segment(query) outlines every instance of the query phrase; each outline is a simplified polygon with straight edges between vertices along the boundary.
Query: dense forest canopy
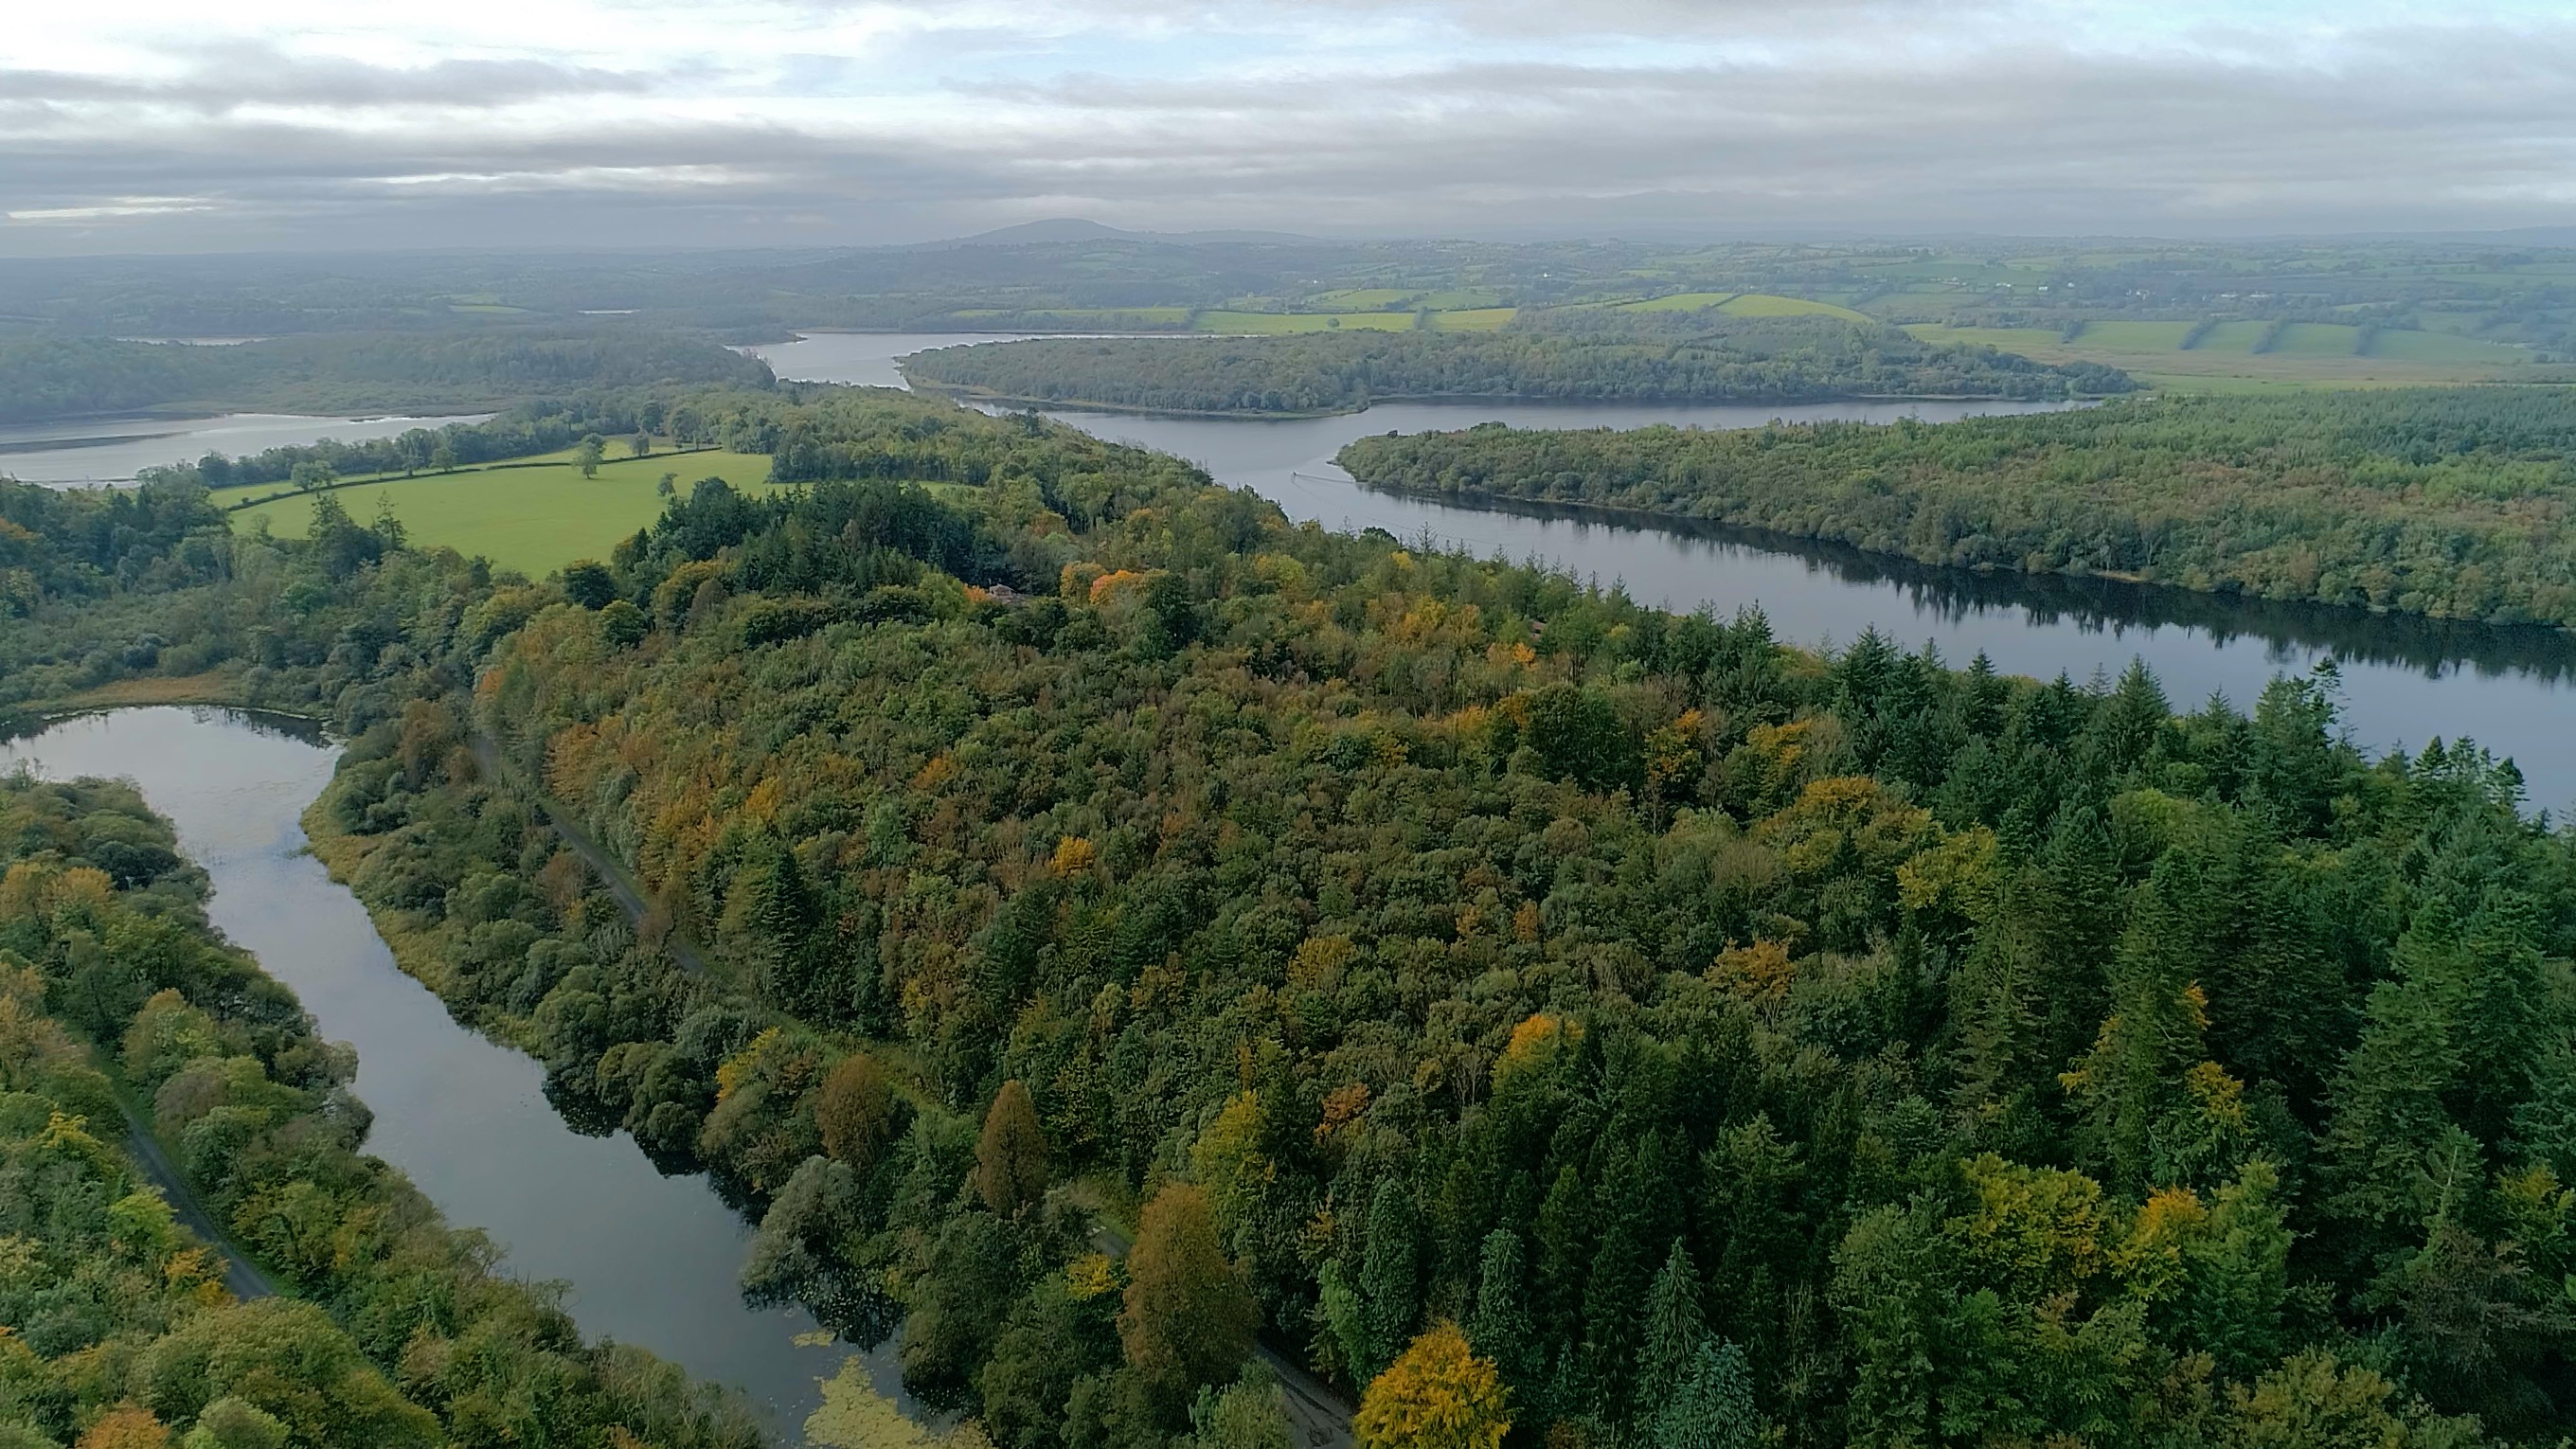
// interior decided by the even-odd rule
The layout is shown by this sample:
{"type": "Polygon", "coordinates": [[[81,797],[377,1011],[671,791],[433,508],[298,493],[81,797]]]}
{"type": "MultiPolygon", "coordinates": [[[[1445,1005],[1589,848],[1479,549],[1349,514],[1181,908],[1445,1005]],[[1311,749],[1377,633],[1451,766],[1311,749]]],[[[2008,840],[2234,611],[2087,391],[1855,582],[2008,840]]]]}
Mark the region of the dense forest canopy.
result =
{"type": "MultiPolygon", "coordinates": [[[[902,1319],[906,1377],[1010,1449],[1278,1443],[1276,1392],[1239,1373],[1256,1327],[1357,1394],[1369,1443],[1439,1415],[1478,1445],[2550,1445],[2575,1416],[2576,836],[2523,813],[2516,771],[2462,739],[2368,761],[2338,732],[2331,672],[2179,716],[2143,669],[2091,685],[2010,679],[1863,636],[1830,656],[1781,647],[1760,617],[1673,616],[1557,574],[1304,527],[1180,464],[1041,423],[852,392],[770,400],[759,423],[815,461],[812,486],[761,499],[703,484],[609,557],[539,585],[497,580],[342,517],[291,545],[177,518],[181,539],[0,627],[58,685],[143,669],[234,669],[246,694],[313,700],[354,740],[310,828],[413,968],[458,1012],[540,1055],[561,1098],[623,1125],[672,1169],[709,1167],[761,1217],[745,1283],[870,1338],[902,1319]],[[544,789],[643,880],[653,907],[634,927],[527,798],[544,789]],[[169,630],[158,665],[94,647],[148,619],[169,630]]],[[[2398,408],[2279,444],[2322,468],[2355,450],[2417,466],[2538,449],[2555,421],[2398,408]]],[[[70,512],[23,526],[66,557],[89,546],[70,512]]]]}
{"type": "Polygon", "coordinates": [[[179,405],[324,413],[369,408],[460,411],[509,406],[531,397],[667,383],[768,385],[767,365],[702,338],[637,329],[475,329],[428,335],[413,333],[306,334],[215,347],[45,335],[0,339],[0,424],[179,405]]]}
{"type": "Polygon", "coordinates": [[[1988,348],[1925,345],[1898,329],[1818,317],[1736,318],[1712,311],[1648,313],[1559,309],[1491,333],[1332,331],[1280,337],[1191,339],[1051,339],[932,349],[905,359],[905,375],[913,383],[1013,401],[1086,404],[1169,412],[1300,414],[1358,411],[1374,400],[1421,397],[1540,398],[1557,400],[1790,402],[1868,396],[2053,398],[2130,391],[2131,381],[2114,369],[2088,364],[2049,366],[1988,348]]]}
{"type": "Polygon", "coordinates": [[[2177,586],[2497,623],[2576,624],[2576,395],[2560,388],[2481,388],[2124,401],[2063,413],[1888,426],[1830,423],[1737,430],[1532,431],[1489,425],[1461,432],[1362,438],[1343,449],[1339,462],[1365,484],[1448,494],[1562,501],[1682,515],[1836,541],[1937,565],[2113,573],[2177,586]]]}

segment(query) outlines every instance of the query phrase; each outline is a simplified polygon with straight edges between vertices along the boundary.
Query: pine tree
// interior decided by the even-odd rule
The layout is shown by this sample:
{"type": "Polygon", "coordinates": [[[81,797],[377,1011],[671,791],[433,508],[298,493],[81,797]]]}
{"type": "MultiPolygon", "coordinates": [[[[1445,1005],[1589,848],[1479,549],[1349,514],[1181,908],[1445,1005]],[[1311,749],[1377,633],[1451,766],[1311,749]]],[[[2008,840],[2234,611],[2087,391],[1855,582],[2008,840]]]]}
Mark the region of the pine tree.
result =
{"type": "Polygon", "coordinates": [[[976,1190],[989,1210],[1006,1218],[1023,1212],[1044,1196],[1048,1180],[1045,1143],[1030,1094],[1018,1079],[1006,1080],[990,1107],[977,1145],[976,1190]]]}
{"type": "Polygon", "coordinates": [[[1649,1408],[1648,1439],[1651,1449],[1752,1449],[1764,1441],[1764,1424],[1753,1399],[1750,1369],[1740,1348],[1711,1334],[1702,1336],[1675,1391],[1649,1408]]]}
{"type": "Polygon", "coordinates": [[[1411,1338],[1420,1313],[1417,1232],[1414,1204],[1410,1186],[1390,1176],[1378,1182],[1368,1215],[1361,1272],[1358,1287],[1368,1360],[1365,1366],[1368,1378],[1382,1370],[1411,1338]]]}
{"type": "Polygon", "coordinates": [[[1496,1229],[1485,1237],[1478,1270],[1475,1306],[1465,1331],[1476,1353],[1493,1361],[1518,1402],[1533,1406],[1544,1386],[1545,1358],[1526,1299],[1524,1253],[1519,1236],[1509,1229],[1496,1229]]]}
{"type": "Polygon", "coordinates": [[[1584,1277],[1589,1260],[1588,1201],[1577,1167],[1569,1163],[1560,1170],[1542,1203],[1538,1217],[1538,1260],[1539,1311],[1544,1329],[1562,1334],[1576,1322],[1583,1296],[1584,1277]]]}
{"type": "Polygon", "coordinates": [[[1637,1403],[1647,1412],[1677,1394],[1708,1333],[1701,1308],[1699,1274],[1683,1239],[1675,1238],[1665,1261],[1649,1288],[1644,1305],[1643,1350],[1637,1374],[1637,1403]]]}

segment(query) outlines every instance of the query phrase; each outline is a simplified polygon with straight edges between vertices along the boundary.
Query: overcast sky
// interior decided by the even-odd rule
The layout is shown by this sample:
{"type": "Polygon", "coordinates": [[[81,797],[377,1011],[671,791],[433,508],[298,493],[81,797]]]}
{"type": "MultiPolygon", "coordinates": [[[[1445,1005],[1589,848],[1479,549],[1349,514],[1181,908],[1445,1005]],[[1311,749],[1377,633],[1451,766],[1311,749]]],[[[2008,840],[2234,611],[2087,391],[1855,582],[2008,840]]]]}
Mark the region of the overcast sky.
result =
{"type": "Polygon", "coordinates": [[[901,242],[1068,214],[1146,230],[1249,226],[1330,235],[1748,235],[1912,231],[2197,235],[2502,228],[2576,223],[2576,4],[2275,0],[2017,3],[1850,0],[1065,0],[1014,5],[983,0],[224,0],[13,4],[0,72],[0,255],[295,247],[793,245],[901,242]]]}

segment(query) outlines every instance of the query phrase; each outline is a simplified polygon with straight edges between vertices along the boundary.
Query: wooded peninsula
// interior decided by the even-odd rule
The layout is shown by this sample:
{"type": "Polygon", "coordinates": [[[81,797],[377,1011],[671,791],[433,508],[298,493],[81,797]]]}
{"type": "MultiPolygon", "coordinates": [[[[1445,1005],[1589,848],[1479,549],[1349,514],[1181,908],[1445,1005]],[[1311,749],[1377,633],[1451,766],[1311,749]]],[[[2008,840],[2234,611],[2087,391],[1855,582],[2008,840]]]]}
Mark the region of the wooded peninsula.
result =
{"type": "Polygon", "coordinates": [[[1275,337],[1046,339],[930,349],[905,359],[905,377],[916,385],[1008,402],[1207,414],[1309,415],[1363,410],[1373,401],[1442,397],[1647,402],[1793,402],[1862,397],[2060,398],[2126,392],[2134,385],[2119,370],[2090,363],[2046,365],[1988,347],[1925,344],[1896,328],[1816,316],[1739,318],[1716,312],[1613,312],[1564,310],[1530,314],[1504,331],[1478,333],[1327,331],[1275,337]]]}
{"type": "Polygon", "coordinates": [[[1952,566],[2108,574],[2189,588],[2495,623],[2576,627],[2576,394],[2552,386],[2124,400],[2078,411],[1926,424],[1803,424],[1725,431],[1664,427],[1550,432],[1488,425],[1458,432],[1362,438],[1343,449],[1339,463],[1367,485],[1448,495],[1586,504],[1719,521],[1952,566]]]}

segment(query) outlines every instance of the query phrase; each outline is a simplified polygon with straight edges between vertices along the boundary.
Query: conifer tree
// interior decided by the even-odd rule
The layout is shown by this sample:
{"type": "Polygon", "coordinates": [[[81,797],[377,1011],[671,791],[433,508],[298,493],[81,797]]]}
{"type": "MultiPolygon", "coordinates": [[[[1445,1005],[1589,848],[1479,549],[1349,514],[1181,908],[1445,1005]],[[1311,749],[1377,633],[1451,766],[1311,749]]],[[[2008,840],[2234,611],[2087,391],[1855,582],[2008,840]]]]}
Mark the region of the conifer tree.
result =
{"type": "Polygon", "coordinates": [[[1652,1449],[1752,1449],[1763,1441],[1763,1423],[1753,1397],[1750,1370],[1742,1351],[1731,1343],[1704,1333],[1695,1346],[1685,1371],[1670,1395],[1647,1406],[1647,1438],[1652,1449]]]}
{"type": "Polygon", "coordinates": [[[1017,1216],[1039,1201],[1045,1194],[1048,1178],[1046,1147],[1032,1100],[1025,1086],[1015,1078],[1005,1082],[989,1108],[977,1146],[976,1191],[988,1209],[1001,1217],[1017,1216]]]}
{"type": "Polygon", "coordinates": [[[1410,1339],[1420,1312],[1416,1218],[1410,1185],[1391,1177],[1379,1180],[1368,1215],[1359,1290],[1365,1342],[1369,1357],[1364,1369],[1370,1378],[1383,1369],[1410,1339]]]}
{"type": "Polygon", "coordinates": [[[1527,1302],[1525,1257],[1519,1235],[1507,1228],[1498,1228],[1485,1237],[1480,1259],[1474,1309],[1466,1328],[1470,1344],[1479,1355],[1491,1359],[1519,1402],[1532,1405],[1544,1386],[1545,1358],[1527,1302]]]}
{"type": "Polygon", "coordinates": [[[1677,1395],[1708,1334],[1700,1302],[1699,1274],[1683,1240],[1677,1237],[1648,1291],[1644,1306],[1643,1350],[1637,1377],[1637,1402],[1647,1412],[1677,1395]]]}

